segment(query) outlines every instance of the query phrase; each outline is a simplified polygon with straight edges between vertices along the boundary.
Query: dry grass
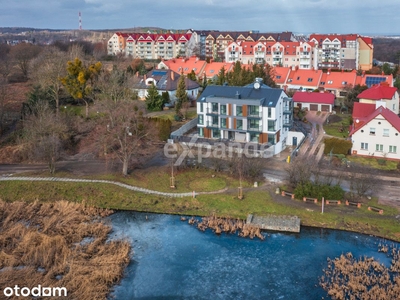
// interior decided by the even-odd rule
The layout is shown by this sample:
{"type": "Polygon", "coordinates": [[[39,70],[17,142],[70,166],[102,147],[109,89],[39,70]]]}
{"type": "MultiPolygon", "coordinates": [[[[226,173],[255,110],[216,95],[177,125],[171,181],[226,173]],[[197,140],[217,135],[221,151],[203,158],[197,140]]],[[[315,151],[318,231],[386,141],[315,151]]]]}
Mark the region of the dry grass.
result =
{"type": "Polygon", "coordinates": [[[32,288],[39,285],[46,287],[65,287],[69,293],[67,299],[106,299],[111,287],[121,279],[124,269],[129,261],[130,244],[126,241],[108,241],[108,236],[112,227],[101,222],[100,217],[108,215],[111,211],[87,207],[85,205],[63,201],[52,203],[42,203],[36,202],[28,204],[24,202],[18,202],[8,203],[0,201],[0,286],[5,287],[15,285],[32,288]]]}
{"type": "Polygon", "coordinates": [[[332,299],[356,299],[375,300],[400,299],[400,278],[399,274],[400,270],[400,250],[393,247],[389,252],[389,247],[384,245],[380,249],[381,252],[387,253],[392,260],[391,266],[387,267],[372,258],[363,257],[359,259],[354,258],[351,253],[343,254],[334,260],[328,259],[328,267],[324,271],[325,275],[320,278],[320,284],[332,299]]]}

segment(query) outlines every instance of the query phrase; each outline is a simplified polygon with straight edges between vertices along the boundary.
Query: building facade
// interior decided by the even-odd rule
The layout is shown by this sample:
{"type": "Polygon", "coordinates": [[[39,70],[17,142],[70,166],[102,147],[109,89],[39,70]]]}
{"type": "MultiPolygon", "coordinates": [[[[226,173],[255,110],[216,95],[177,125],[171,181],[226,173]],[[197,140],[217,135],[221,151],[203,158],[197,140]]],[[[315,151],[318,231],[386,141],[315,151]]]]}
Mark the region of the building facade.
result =
{"type": "Polygon", "coordinates": [[[263,85],[260,81],[256,81],[255,83],[244,87],[224,86],[208,86],[203,92],[197,102],[198,126],[198,136],[211,139],[221,139],[243,143],[253,143],[274,145],[274,154],[280,153],[285,148],[289,131],[292,125],[292,119],[293,103],[291,98],[288,98],[284,91],[280,89],[273,89],[263,85]]]}

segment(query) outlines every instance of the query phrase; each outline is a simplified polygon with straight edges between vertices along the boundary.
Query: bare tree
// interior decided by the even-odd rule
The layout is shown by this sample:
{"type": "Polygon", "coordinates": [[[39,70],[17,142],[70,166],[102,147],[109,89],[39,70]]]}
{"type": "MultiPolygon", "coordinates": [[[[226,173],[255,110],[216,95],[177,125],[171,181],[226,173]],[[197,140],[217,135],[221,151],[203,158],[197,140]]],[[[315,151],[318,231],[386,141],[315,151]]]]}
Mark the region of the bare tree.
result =
{"type": "Polygon", "coordinates": [[[289,183],[292,187],[296,187],[298,184],[302,184],[310,181],[314,172],[315,167],[315,160],[308,157],[299,156],[293,159],[291,163],[287,165],[286,169],[287,175],[287,179],[289,183]]]}
{"type": "Polygon", "coordinates": [[[15,61],[17,66],[20,70],[26,79],[28,77],[30,62],[33,58],[37,57],[41,50],[42,49],[38,46],[33,45],[29,43],[21,43],[11,48],[11,54],[15,61]]]}
{"type": "Polygon", "coordinates": [[[8,82],[8,76],[10,75],[12,66],[10,51],[10,46],[6,44],[0,44],[0,73],[3,77],[6,82],[8,82]]]}
{"type": "Polygon", "coordinates": [[[363,165],[359,165],[353,164],[348,168],[349,174],[350,191],[351,195],[355,198],[360,198],[369,194],[371,194],[379,183],[379,179],[373,174],[376,173],[373,169],[363,165]]]}
{"type": "Polygon", "coordinates": [[[32,78],[36,84],[48,91],[55,102],[56,108],[57,115],[59,110],[60,95],[63,85],[60,80],[60,78],[66,76],[66,67],[68,60],[68,58],[66,54],[55,47],[47,47],[32,63],[33,69],[36,71],[32,73],[32,78]]]}
{"type": "Polygon", "coordinates": [[[6,111],[7,102],[6,101],[10,94],[9,90],[8,85],[5,79],[0,79],[0,136],[1,136],[4,130],[5,126],[4,121],[5,121],[6,111]]]}
{"type": "Polygon", "coordinates": [[[42,161],[47,163],[51,174],[55,174],[55,164],[61,155],[64,143],[68,138],[68,127],[62,118],[56,116],[55,112],[50,108],[47,102],[43,101],[38,101],[32,109],[32,114],[26,117],[23,124],[23,137],[20,143],[23,145],[29,159],[34,160],[42,161]]]}

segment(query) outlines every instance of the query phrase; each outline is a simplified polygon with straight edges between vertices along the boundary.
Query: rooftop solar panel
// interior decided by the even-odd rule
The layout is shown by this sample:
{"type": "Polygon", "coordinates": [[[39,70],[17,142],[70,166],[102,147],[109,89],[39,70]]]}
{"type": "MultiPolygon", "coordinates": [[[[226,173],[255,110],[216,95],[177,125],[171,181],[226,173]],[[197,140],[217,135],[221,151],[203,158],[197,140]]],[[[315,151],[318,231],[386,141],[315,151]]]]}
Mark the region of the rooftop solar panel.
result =
{"type": "Polygon", "coordinates": [[[366,79],[366,84],[369,88],[374,85],[376,85],[382,82],[386,81],[386,77],[377,77],[367,76],[366,79]]]}

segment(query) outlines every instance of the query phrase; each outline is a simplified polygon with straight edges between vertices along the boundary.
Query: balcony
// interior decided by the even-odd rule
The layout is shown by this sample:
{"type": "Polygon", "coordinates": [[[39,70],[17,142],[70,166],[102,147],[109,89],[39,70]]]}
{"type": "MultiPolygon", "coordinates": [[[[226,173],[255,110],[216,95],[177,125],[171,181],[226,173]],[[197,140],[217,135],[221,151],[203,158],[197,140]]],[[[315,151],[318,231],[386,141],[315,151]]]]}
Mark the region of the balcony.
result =
{"type": "Polygon", "coordinates": [[[253,119],[261,119],[262,117],[262,112],[256,111],[249,111],[247,116],[253,119]]]}
{"type": "Polygon", "coordinates": [[[292,107],[290,106],[284,106],[283,109],[283,114],[292,114],[292,107]]]}
{"type": "Polygon", "coordinates": [[[293,123],[292,119],[284,119],[283,122],[283,127],[289,128],[292,127],[293,123]]]}
{"type": "Polygon", "coordinates": [[[250,124],[248,124],[248,130],[246,131],[260,133],[262,132],[262,127],[261,123],[260,125],[253,125],[253,126],[250,124]]]}
{"type": "Polygon", "coordinates": [[[206,127],[210,129],[219,129],[219,125],[218,122],[207,121],[206,123],[206,127]]]}
{"type": "Polygon", "coordinates": [[[219,113],[218,114],[218,109],[215,109],[207,108],[206,114],[209,115],[218,115],[219,113]]]}

